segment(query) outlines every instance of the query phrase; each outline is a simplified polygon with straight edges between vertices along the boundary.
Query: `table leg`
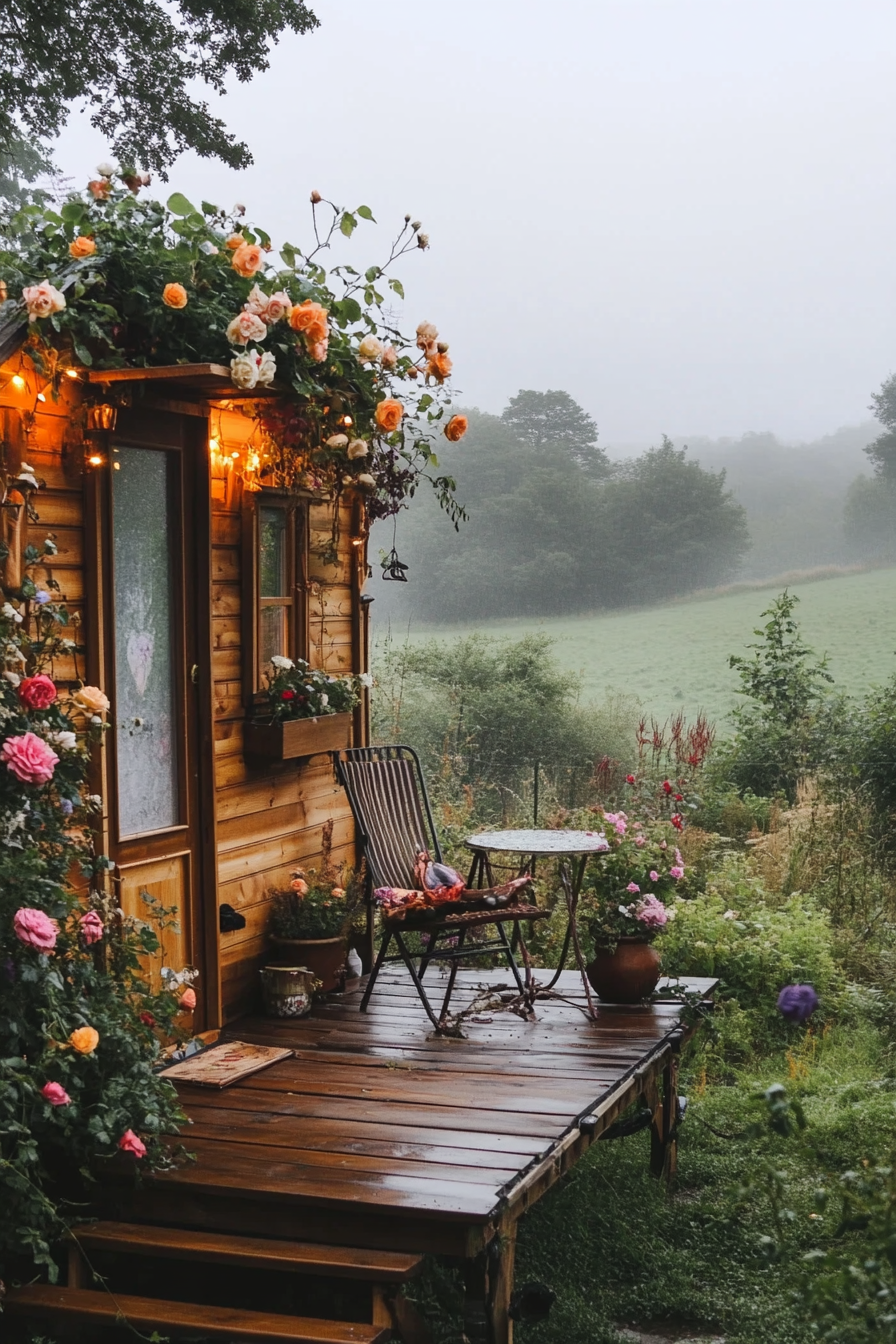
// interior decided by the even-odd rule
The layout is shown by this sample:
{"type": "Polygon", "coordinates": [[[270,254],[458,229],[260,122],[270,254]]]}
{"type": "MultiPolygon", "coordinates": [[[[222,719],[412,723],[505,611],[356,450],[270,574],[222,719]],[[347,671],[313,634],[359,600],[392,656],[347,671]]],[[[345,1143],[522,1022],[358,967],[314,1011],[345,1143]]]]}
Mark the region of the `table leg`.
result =
{"type": "Polygon", "coordinates": [[[592,995],[591,986],[586,974],[584,962],[578,937],[577,918],[577,909],[587,861],[589,855],[571,858],[568,868],[563,862],[560,866],[560,879],[566,895],[569,915],[568,938],[571,938],[577,966],[581,977],[589,1012],[592,1019],[596,1019],[597,1014],[592,995]]]}

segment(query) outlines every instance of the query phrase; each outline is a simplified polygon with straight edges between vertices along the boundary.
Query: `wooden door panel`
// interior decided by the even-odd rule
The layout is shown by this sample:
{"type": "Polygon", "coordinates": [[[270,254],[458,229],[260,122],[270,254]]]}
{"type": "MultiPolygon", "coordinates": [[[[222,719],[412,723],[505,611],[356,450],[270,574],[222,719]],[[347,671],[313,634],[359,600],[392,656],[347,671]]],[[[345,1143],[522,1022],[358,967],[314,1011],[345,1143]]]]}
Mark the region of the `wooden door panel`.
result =
{"type": "Polygon", "coordinates": [[[147,970],[153,988],[158,990],[161,985],[161,967],[166,966],[178,971],[194,964],[194,951],[192,930],[185,915],[190,909],[191,875],[191,854],[187,852],[156,860],[120,864],[120,902],[126,915],[154,922],[151,908],[143,898],[144,891],[166,911],[176,910],[176,923],[160,932],[160,951],[148,960],[147,970]]]}

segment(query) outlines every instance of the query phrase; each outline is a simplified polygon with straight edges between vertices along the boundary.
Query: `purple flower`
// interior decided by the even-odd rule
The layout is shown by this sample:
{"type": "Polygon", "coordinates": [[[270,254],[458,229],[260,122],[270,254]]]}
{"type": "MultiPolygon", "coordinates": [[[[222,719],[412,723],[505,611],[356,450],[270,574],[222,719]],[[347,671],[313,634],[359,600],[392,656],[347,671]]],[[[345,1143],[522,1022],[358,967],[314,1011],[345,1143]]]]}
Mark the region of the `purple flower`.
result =
{"type": "Polygon", "coordinates": [[[61,799],[59,804],[61,812],[66,816],[70,816],[73,811],[73,803],[67,798],[61,799]]]}
{"type": "Polygon", "coordinates": [[[816,992],[810,984],[795,984],[784,987],[778,996],[777,1008],[785,1019],[791,1022],[805,1022],[819,1006],[819,1000],[816,992]]]}
{"type": "Polygon", "coordinates": [[[51,601],[51,597],[50,593],[44,590],[40,590],[35,593],[33,600],[37,605],[43,605],[51,601]]]}

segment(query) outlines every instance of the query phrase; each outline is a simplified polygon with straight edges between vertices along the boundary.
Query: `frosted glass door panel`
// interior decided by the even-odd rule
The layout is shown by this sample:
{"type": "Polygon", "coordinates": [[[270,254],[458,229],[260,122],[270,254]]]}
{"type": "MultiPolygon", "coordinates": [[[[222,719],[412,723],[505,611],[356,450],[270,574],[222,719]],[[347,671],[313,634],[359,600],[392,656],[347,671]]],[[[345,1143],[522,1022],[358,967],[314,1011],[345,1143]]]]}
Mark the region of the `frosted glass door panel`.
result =
{"type": "Polygon", "coordinates": [[[113,472],[113,521],[116,724],[119,833],[122,838],[164,829],[180,822],[176,733],[173,587],[174,539],[171,534],[172,505],[167,456],[163,451],[119,447],[114,455],[118,469],[113,472]]]}

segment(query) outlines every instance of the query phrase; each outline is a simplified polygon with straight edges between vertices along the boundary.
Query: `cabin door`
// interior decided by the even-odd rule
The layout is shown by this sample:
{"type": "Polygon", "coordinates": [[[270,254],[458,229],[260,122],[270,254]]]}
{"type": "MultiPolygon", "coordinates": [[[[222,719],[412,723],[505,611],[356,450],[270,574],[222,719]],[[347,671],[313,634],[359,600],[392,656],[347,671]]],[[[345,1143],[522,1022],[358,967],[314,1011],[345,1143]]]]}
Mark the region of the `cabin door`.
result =
{"type": "Polygon", "coordinates": [[[204,992],[199,897],[201,889],[197,752],[197,684],[195,527],[190,526],[192,472],[188,469],[189,435],[179,416],[135,411],[120,413],[118,432],[112,442],[105,504],[106,676],[112,702],[108,783],[110,856],[116,864],[124,913],[162,922],[162,951],[149,968],[158,985],[162,968],[198,970],[195,1029],[202,1029],[204,992]]]}

